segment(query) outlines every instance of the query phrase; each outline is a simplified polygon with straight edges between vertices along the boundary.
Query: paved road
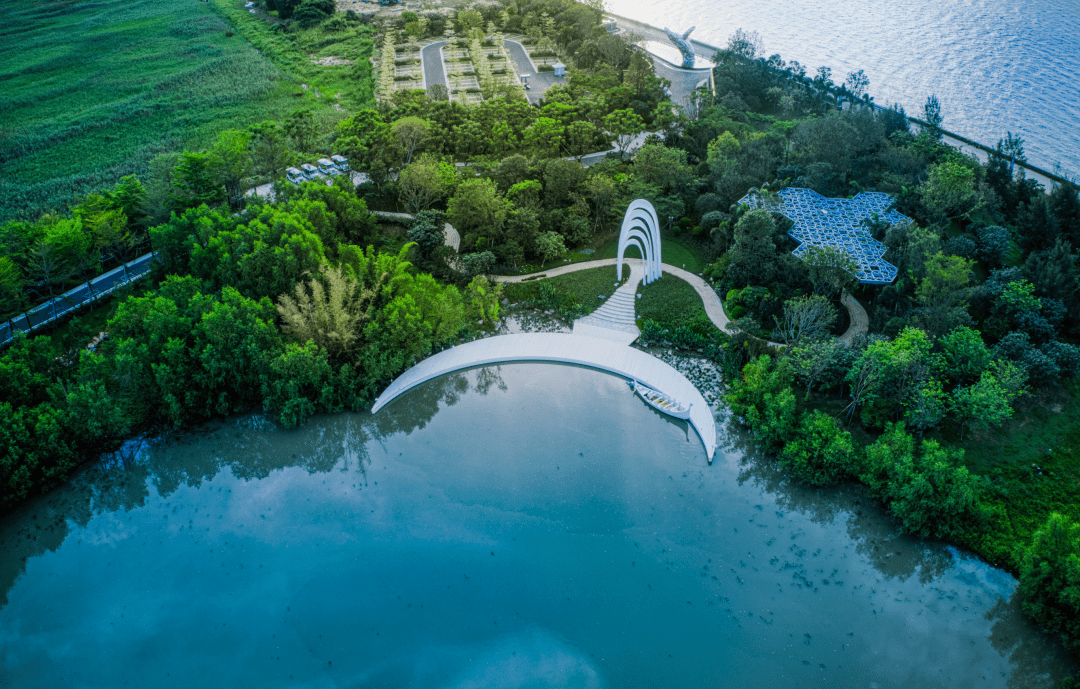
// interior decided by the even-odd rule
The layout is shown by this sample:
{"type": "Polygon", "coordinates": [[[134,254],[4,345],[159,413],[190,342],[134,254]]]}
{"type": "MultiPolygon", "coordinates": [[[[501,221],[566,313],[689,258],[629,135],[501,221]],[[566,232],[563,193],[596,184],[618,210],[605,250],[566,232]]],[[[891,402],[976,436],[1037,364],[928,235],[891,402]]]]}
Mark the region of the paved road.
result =
{"type": "MultiPolygon", "coordinates": [[[[460,248],[460,235],[456,229],[448,223],[444,223],[444,230],[445,236],[444,245],[451,247],[457,252],[460,248]]],[[[371,211],[373,215],[379,217],[402,220],[413,220],[413,214],[382,211],[371,211]]]]}
{"type": "Polygon", "coordinates": [[[504,43],[513,64],[518,75],[529,74],[529,80],[530,89],[525,92],[531,104],[537,104],[548,89],[557,84],[567,84],[566,77],[556,77],[553,72],[539,72],[524,48],[519,42],[507,39],[504,43]]]}
{"type": "Polygon", "coordinates": [[[423,73],[424,86],[425,90],[434,85],[439,84],[449,87],[445,75],[445,69],[441,50],[448,42],[442,41],[426,46],[421,49],[421,57],[423,73]]]}

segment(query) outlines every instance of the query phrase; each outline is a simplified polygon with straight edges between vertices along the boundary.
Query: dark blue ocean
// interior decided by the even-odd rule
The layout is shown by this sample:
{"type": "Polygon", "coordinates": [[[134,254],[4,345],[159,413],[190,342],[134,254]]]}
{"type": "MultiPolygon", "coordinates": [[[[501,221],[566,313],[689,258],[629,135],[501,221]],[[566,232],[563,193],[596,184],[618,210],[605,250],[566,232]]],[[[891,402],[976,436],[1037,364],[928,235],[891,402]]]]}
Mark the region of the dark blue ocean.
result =
{"type": "Polygon", "coordinates": [[[721,47],[736,28],[756,31],[763,37],[766,55],[776,53],[806,65],[811,73],[822,65],[831,67],[838,84],[848,72],[862,68],[871,80],[871,92],[878,104],[900,103],[910,115],[920,113],[928,95],[935,94],[942,103],[946,129],[992,146],[1010,131],[1023,137],[1030,162],[1051,171],[1059,169],[1073,179],[1080,175],[1080,0],[906,0],[902,3],[867,0],[607,0],[606,9],[630,18],[683,31],[696,24],[692,38],[721,47]]]}

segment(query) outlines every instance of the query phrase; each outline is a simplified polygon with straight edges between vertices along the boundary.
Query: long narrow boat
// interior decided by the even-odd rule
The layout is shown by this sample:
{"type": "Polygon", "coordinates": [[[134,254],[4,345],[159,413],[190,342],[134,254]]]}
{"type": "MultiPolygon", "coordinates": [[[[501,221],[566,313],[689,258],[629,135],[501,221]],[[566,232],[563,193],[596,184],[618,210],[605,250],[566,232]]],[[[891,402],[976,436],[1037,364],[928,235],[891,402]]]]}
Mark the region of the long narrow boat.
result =
{"type": "Polygon", "coordinates": [[[690,415],[690,410],[692,403],[687,407],[684,407],[673,399],[660,392],[648,387],[637,381],[633,380],[628,383],[635,393],[636,393],[649,405],[661,412],[680,419],[688,419],[690,415]]]}

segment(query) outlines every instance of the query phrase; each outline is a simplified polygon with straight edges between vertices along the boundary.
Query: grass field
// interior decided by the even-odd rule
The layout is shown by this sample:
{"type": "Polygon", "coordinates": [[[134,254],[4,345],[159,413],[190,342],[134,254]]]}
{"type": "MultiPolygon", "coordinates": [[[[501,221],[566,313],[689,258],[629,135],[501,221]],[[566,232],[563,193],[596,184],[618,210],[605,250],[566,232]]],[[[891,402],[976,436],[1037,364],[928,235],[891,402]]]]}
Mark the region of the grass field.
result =
{"type": "Polygon", "coordinates": [[[348,113],[374,104],[373,87],[369,59],[372,54],[376,33],[373,26],[348,23],[340,13],[320,25],[293,33],[275,31],[276,17],[261,11],[254,15],[244,8],[244,0],[209,0],[241,36],[285,73],[300,83],[321,103],[335,103],[348,113]]]}
{"type": "Polygon", "coordinates": [[[540,308],[558,310],[561,316],[568,318],[577,318],[592,312],[604,303],[600,296],[608,297],[615,291],[615,282],[614,269],[609,266],[570,273],[552,278],[536,280],[522,283],[509,283],[504,285],[504,294],[511,302],[525,302],[540,308]]]}
{"type": "Polygon", "coordinates": [[[637,303],[636,315],[643,320],[651,320],[668,327],[689,327],[708,320],[701,297],[690,284],[674,276],[665,274],[661,279],[650,284],[639,286],[638,292],[641,296],[637,303]]]}
{"type": "Polygon", "coordinates": [[[308,73],[307,66],[331,73],[350,71],[346,66],[312,66],[298,39],[283,38],[263,54],[252,45],[260,34],[273,35],[270,27],[245,11],[240,0],[177,3],[164,0],[104,0],[82,4],[62,2],[19,3],[2,0],[5,22],[0,32],[0,189],[0,222],[14,218],[32,219],[49,210],[62,210],[85,194],[112,185],[124,174],[145,174],[150,158],[164,151],[206,148],[219,130],[243,127],[265,119],[282,120],[300,107],[310,108],[322,119],[346,116],[333,107],[332,94],[317,98],[315,89],[303,88],[295,72],[308,73]],[[233,15],[239,12],[248,23],[241,25],[233,15]]]}
{"type": "MultiPolygon", "coordinates": [[[[705,264],[699,253],[676,238],[661,236],[661,259],[663,263],[683,268],[695,274],[700,273],[704,268],[705,264]]],[[[591,259],[615,258],[618,252],[618,242],[617,237],[598,249],[591,259]]],[[[641,257],[636,248],[627,249],[627,255],[636,258],[641,257]]]]}

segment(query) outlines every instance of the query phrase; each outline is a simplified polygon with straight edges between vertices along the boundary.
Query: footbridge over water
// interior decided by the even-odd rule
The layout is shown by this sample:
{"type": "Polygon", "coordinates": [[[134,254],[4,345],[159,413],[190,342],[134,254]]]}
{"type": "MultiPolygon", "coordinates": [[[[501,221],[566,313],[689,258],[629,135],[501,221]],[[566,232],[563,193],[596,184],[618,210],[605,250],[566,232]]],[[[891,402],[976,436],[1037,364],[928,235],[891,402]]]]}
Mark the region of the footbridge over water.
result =
{"type": "Polygon", "coordinates": [[[714,456],[716,444],[716,427],[711,408],[694,385],[673,367],[646,353],[617,342],[600,338],[558,333],[530,333],[491,337],[456,346],[425,359],[396,379],[377,399],[372,409],[373,414],[405,392],[427,381],[459,370],[493,364],[534,361],[581,365],[639,381],[686,406],[692,405],[689,420],[702,442],[710,464],[714,456]]]}

